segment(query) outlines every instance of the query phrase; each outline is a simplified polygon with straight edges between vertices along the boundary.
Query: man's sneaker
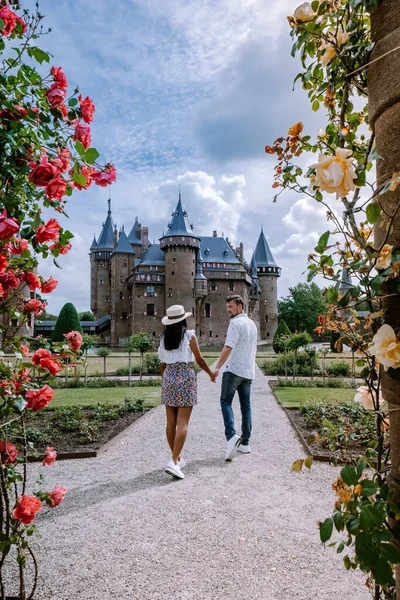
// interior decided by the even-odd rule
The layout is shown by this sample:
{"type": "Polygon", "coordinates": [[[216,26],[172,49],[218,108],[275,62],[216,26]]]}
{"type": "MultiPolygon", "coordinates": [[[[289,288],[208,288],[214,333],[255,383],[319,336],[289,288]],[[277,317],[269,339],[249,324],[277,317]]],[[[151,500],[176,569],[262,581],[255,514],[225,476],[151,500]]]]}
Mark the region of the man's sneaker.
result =
{"type": "Polygon", "coordinates": [[[241,439],[236,433],[233,437],[228,440],[227,445],[227,451],[225,459],[227,461],[229,461],[233,459],[237,453],[239,447],[241,443],[241,439]]]}
{"type": "Polygon", "coordinates": [[[185,460],[182,458],[177,462],[179,463],[177,463],[180,469],[183,469],[186,465],[187,464],[185,460]]]}
{"type": "Polygon", "coordinates": [[[173,477],[179,479],[184,479],[184,475],[181,470],[180,467],[171,460],[170,461],[165,469],[165,472],[169,474],[173,477]]]}
{"type": "Polygon", "coordinates": [[[238,452],[245,453],[249,453],[251,452],[250,445],[248,444],[239,444],[241,445],[237,448],[238,452]]]}

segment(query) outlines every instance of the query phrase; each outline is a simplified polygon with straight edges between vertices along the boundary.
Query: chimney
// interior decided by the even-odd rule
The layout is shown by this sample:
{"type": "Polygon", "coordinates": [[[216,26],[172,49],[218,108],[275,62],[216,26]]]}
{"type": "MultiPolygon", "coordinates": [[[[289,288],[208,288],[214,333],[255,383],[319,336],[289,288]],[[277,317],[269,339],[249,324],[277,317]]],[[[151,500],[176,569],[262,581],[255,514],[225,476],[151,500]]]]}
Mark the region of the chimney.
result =
{"type": "Polygon", "coordinates": [[[147,249],[149,245],[148,242],[148,227],[144,227],[140,229],[141,233],[141,237],[142,243],[144,248],[147,249]]]}
{"type": "Polygon", "coordinates": [[[118,235],[117,226],[115,226],[114,233],[114,248],[116,248],[118,241],[118,235]]]}
{"type": "Polygon", "coordinates": [[[213,237],[217,237],[217,230],[213,230],[213,237]]]}

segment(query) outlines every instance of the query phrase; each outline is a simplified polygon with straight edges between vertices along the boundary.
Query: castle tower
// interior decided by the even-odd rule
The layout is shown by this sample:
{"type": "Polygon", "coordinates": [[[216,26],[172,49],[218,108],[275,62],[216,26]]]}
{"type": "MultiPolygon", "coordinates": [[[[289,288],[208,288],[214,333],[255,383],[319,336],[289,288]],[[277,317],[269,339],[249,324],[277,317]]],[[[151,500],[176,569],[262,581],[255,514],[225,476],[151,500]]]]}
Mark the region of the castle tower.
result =
{"type": "Polygon", "coordinates": [[[93,242],[90,249],[91,277],[91,310],[97,319],[110,313],[111,288],[111,255],[114,249],[114,232],[115,226],[112,219],[111,210],[111,201],[109,198],[108,203],[108,210],[106,220],[103,225],[98,241],[94,238],[93,242]]]}
{"type": "Polygon", "coordinates": [[[166,233],[160,240],[160,247],[165,255],[165,308],[175,304],[182,304],[188,312],[192,311],[194,317],[196,313],[195,280],[195,276],[197,268],[197,254],[200,247],[200,238],[193,233],[193,227],[189,222],[188,215],[182,206],[181,195],[179,192],[179,199],[166,233]]]}
{"type": "Polygon", "coordinates": [[[195,278],[194,283],[195,287],[194,289],[196,304],[196,308],[195,312],[196,318],[196,334],[199,338],[200,333],[203,329],[203,307],[208,293],[207,288],[207,279],[204,275],[203,270],[203,260],[200,247],[197,253],[197,265],[195,278]]]}
{"type": "MultiPolygon", "coordinates": [[[[281,270],[276,264],[274,260],[262,228],[260,234],[252,259],[252,267],[255,268],[258,276],[260,295],[259,307],[260,323],[260,335],[262,340],[272,341],[274,335],[277,327],[278,318],[277,303],[277,281],[281,274],[281,270]]],[[[256,280],[255,279],[252,272],[253,283],[256,280]]]]}
{"type": "Polygon", "coordinates": [[[123,227],[114,251],[111,256],[111,279],[112,283],[111,292],[111,345],[116,346],[123,345],[124,340],[130,335],[131,327],[131,304],[127,282],[130,273],[134,266],[134,259],[135,253],[123,227]]]}

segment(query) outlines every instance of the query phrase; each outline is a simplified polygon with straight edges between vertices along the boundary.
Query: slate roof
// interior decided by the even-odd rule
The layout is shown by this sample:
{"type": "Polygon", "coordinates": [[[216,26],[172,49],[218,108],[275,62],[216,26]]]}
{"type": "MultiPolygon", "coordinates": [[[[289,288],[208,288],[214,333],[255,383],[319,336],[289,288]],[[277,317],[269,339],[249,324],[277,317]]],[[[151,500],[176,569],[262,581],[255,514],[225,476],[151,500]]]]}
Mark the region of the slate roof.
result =
{"type": "Polygon", "coordinates": [[[93,241],[90,247],[90,250],[92,250],[96,249],[97,245],[95,234],[93,240],[93,241]]]}
{"type": "Polygon", "coordinates": [[[137,244],[142,245],[142,241],[138,238],[139,228],[138,216],[137,218],[136,216],[134,225],[133,225],[131,230],[127,236],[130,243],[131,244],[137,244]]]}
{"type": "Polygon", "coordinates": [[[203,261],[207,263],[211,262],[213,263],[240,264],[240,261],[230,246],[224,238],[210,236],[212,237],[201,237],[200,244],[201,253],[203,258],[203,261]]]}
{"type": "Polygon", "coordinates": [[[351,277],[348,273],[347,268],[343,267],[341,276],[341,280],[338,286],[339,290],[344,291],[342,290],[347,290],[354,287],[351,277]]]}
{"type": "Polygon", "coordinates": [[[260,234],[254,253],[254,257],[258,268],[259,267],[265,267],[272,266],[277,267],[277,266],[274,260],[270,249],[262,228],[260,234]]]}
{"type": "Polygon", "coordinates": [[[124,230],[123,229],[120,233],[118,242],[116,247],[113,253],[135,254],[135,253],[132,247],[124,230]]]}
{"type": "Polygon", "coordinates": [[[193,232],[193,228],[189,221],[189,219],[186,210],[183,208],[181,200],[181,195],[179,192],[179,200],[174,212],[172,214],[172,218],[169,224],[165,237],[170,236],[183,236],[198,237],[193,232]]]}
{"type": "Polygon", "coordinates": [[[138,264],[139,268],[142,266],[150,266],[148,265],[157,266],[161,266],[165,265],[165,256],[164,252],[160,248],[160,244],[154,244],[146,250],[142,256],[142,258],[138,264]]]}
{"type": "Polygon", "coordinates": [[[103,225],[102,230],[98,239],[96,250],[114,250],[114,232],[115,226],[111,214],[111,200],[108,201],[109,206],[106,220],[103,225]]]}

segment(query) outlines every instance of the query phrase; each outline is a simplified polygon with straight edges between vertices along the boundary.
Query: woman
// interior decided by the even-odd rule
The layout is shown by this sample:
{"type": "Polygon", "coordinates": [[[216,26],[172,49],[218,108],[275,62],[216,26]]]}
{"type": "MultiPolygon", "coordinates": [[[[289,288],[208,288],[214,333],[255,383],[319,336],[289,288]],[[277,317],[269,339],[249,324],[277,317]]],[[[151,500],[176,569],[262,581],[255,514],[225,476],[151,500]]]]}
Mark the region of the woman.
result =
{"type": "Polygon", "coordinates": [[[181,469],[187,464],[181,457],[181,452],[187,436],[188,425],[193,406],[197,404],[197,378],[193,366],[193,360],[215,381],[214,374],[209,368],[201,353],[194,330],[188,330],[186,318],[193,315],[190,313],[186,313],[182,305],[174,305],[167,309],[167,315],[161,320],[166,329],[161,338],[158,353],[161,362],[162,384],[162,402],[166,407],[166,415],[167,419],[166,432],[167,440],[172,452],[172,457],[165,470],[169,475],[183,480],[184,476],[181,469]]]}

